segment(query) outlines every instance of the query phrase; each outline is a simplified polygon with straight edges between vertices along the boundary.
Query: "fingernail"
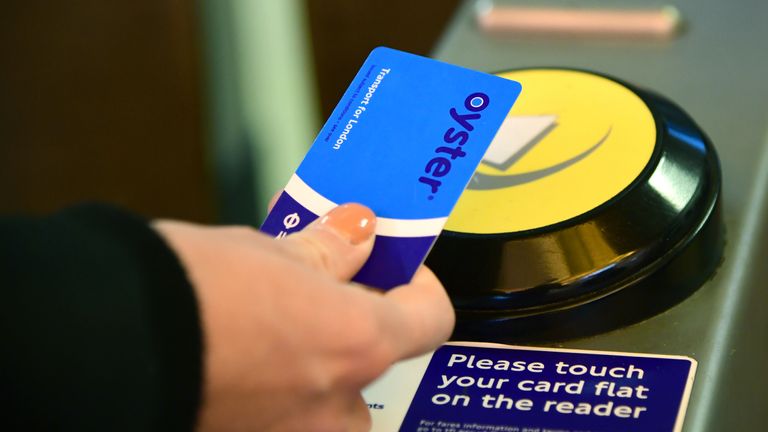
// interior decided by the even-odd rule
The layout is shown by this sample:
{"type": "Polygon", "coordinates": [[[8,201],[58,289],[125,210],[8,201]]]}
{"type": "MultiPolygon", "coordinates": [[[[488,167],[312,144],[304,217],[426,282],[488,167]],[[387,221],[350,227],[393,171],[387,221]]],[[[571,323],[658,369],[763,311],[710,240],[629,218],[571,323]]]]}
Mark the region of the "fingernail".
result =
{"type": "Polygon", "coordinates": [[[375,228],[375,224],[376,218],[374,213],[367,207],[360,204],[352,203],[341,205],[335,208],[321,218],[318,225],[323,228],[332,230],[352,244],[355,245],[362,243],[373,235],[375,228]]]}

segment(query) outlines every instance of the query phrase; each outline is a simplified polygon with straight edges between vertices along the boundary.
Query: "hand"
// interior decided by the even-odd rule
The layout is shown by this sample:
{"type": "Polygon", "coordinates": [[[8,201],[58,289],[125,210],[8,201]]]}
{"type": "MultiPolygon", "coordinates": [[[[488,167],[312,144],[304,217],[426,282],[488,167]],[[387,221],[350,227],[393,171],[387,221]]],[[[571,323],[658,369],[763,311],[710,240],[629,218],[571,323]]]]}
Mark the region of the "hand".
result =
{"type": "Polygon", "coordinates": [[[359,391],[396,361],[432,350],[448,338],[454,323],[453,309],[440,283],[425,266],[420,269],[411,283],[384,293],[348,282],[369,256],[373,244],[375,216],[364,206],[351,204],[338,207],[299,233],[275,240],[249,228],[214,228],[169,221],[156,222],[155,227],[167,240],[180,257],[195,288],[201,311],[205,340],[204,399],[199,418],[199,430],[206,431],[361,431],[370,429],[370,415],[359,391]]]}

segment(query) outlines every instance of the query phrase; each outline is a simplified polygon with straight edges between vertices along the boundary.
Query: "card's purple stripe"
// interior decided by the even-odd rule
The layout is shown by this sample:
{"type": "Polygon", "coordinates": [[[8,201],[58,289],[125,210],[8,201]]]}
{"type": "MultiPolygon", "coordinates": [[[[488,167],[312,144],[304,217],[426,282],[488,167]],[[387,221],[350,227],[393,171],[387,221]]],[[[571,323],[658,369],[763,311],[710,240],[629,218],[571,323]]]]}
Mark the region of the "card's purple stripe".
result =
{"type": "Polygon", "coordinates": [[[423,261],[433,243],[435,236],[406,238],[383,236],[377,236],[371,256],[364,266],[353,279],[353,281],[382,289],[390,289],[403,284],[409,283],[413,275],[423,261]]]}
{"type": "Polygon", "coordinates": [[[260,230],[275,237],[286,235],[300,230],[319,217],[319,216],[308,210],[286,192],[282,192],[274,207],[262,225],[260,230]]]}
{"type": "MultiPolygon", "coordinates": [[[[382,289],[389,289],[409,282],[431,247],[435,236],[401,238],[377,235],[370,258],[354,278],[355,282],[382,289]]],[[[299,231],[319,217],[308,210],[287,193],[283,192],[270,213],[261,227],[261,231],[275,237],[279,237],[299,231]]]]}

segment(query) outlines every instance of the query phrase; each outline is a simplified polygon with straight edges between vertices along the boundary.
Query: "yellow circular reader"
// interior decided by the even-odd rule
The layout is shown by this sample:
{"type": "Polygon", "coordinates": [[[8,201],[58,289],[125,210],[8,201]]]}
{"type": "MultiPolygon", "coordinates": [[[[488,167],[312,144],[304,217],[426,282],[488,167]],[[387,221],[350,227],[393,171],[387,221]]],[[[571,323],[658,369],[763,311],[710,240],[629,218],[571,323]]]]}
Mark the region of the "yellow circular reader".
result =
{"type": "Polygon", "coordinates": [[[702,129],[679,106],[655,92],[610,77],[586,71],[553,68],[516,70],[498,74],[521,83],[522,92],[497,134],[430,253],[426,263],[444,284],[457,312],[456,339],[509,342],[580,337],[641,321],[682,301],[708,279],[720,261],[723,247],[723,227],[720,215],[720,170],[716,151],[702,129]]]}
{"type": "Polygon", "coordinates": [[[452,231],[481,234],[519,232],[541,228],[571,219],[603,205],[626,189],[640,174],[650,161],[656,141],[656,128],[653,116],[645,103],[632,91],[617,82],[598,75],[572,70],[548,69],[510,71],[498,75],[521,82],[523,91],[495,138],[474,177],[449,218],[445,229],[452,231]]]}

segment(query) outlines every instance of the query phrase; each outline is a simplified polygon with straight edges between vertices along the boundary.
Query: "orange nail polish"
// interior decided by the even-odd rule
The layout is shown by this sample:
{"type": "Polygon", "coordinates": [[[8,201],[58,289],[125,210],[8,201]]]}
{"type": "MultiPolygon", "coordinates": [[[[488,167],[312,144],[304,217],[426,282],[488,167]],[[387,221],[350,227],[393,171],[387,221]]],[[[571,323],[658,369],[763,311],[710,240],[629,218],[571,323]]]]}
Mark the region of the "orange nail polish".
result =
{"type": "Polygon", "coordinates": [[[338,206],[322,217],[319,222],[320,227],[331,229],[354,245],[361,243],[373,235],[375,227],[376,218],[374,213],[368,208],[360,204],[354,203],[349,203],[338,206]]]}

